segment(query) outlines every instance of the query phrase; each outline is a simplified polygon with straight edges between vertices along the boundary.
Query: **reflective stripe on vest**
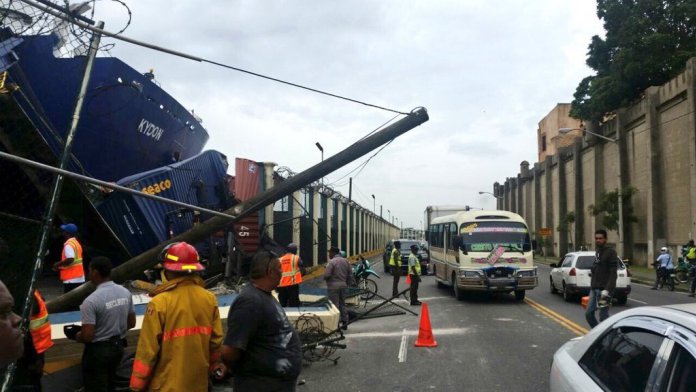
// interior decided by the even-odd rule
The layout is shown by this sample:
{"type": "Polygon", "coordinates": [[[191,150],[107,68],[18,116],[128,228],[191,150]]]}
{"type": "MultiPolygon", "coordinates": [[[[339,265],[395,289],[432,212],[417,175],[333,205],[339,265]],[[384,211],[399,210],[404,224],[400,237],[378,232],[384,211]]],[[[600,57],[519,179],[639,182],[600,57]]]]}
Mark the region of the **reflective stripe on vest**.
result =
{"type": "Polygon", "coordinates": [[[51,339],[51,326],[48,317],[47,309],[44,301],[36,289],[34,295],[39,311],[37,315],[32,315],[30,318],[29,329],[36,352],[40,354],[44,352],[54,344],[51,339]]]}
{"type": "Polygon", "coordinates": [[[396,266],[401,267],[401,256],[399,251],[395,248],[393,248],[391,254],[389,264],[392,266],[396,266]]]}
{"type": "Polygon", "coordinates": [[[84,277],[84,271],[82,263],[83,255],[82,247],[75,237],[74,237],[67,240],[64,245],[61,260],[62,261],[66,259],[65,252],[65,246],[70,245],[73,249],[75,253],[75,257],[71,263],[67,265],[59,267],[60,279],[63,281],[84,277]]]}
{"type": "Polygon", "coordinates": [[[421,271],[420,262],[417,256],[412,253],[410,254],[409,255],[409,274],[421,275],[421,271]],[[411,266],[412,262],[415,258],[414,266],[411,266]]]}
{"type": "Polygon", "coordinates": [[[282,274],[280,282],[278,287],[282,287],[289,286],[301,283],[302,279],[301,272],[299,268],[299,257],[291,253],[287,253],[280,258],[282,274]]]}

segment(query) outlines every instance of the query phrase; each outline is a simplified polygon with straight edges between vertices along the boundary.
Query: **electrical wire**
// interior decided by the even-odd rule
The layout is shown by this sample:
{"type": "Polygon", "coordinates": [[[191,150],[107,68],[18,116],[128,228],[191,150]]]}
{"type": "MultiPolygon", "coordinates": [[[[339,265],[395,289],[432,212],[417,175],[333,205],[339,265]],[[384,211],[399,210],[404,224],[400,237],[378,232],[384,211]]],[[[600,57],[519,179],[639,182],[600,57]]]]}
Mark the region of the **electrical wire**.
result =
{"type": "MultiPolygon", "coordinates": [[[[372,159],[394,140],[390,140],[365,161],[349,172],[336,180],[326,185],[329,186],[342,186],[347,183],[337,184],[337,183],[351,174],[360,168],[358,175],[371,159],[372,159]]],[[[352,146],[361,141],[365,139],[371,135],[382,129],[390,123],[394,121],[399,115],[398,114],[393,117],[382,124],[373,130],[351,145],[352,146]]]]}
{"type": "Polygon", "coordinates": [[[339,99],[390,112],[402,115],[409,115],[409,113],[403,112],[396,110],[339,95],[280,79],[258,73],[200,57],[186,53],[177,51],[134,39],[115,33],[89,25],[70,16],[56,11],[42,5],[32,0],[18,0],[24,3],[30,5],[54,16],[69,22],[83,28],[103,35],[109,37],[140,46],[165,53],[195,61],[215,65],[224,68],[237,71],[268,80],[305,90],[339,99]]]}

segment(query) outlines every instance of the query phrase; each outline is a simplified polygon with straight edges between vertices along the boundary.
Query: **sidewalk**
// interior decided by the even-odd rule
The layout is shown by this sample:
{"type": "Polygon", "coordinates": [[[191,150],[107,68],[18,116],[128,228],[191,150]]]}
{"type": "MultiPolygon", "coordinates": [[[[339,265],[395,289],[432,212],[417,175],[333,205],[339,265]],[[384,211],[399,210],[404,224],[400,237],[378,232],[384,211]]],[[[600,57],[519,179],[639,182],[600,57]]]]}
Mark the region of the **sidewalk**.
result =
{"type": "MultiPolygon", "coordinates": [[[[640,266],[629,266],[628,269],[629,270],[632,283],[638,283],[647,285],[652,287],[656,278],[654,269],[640,266]]],[[[534,257],[534,263],[549,265],[552,263],[556,263],[559,261],[554,258],[534,257]]],[[[675,285],[675,291],[688,292],[690,287],[690,282],[685,284],[679,284],[675,285]]],[[[667,290],[664,287],[663,290],[667,290]]]]}

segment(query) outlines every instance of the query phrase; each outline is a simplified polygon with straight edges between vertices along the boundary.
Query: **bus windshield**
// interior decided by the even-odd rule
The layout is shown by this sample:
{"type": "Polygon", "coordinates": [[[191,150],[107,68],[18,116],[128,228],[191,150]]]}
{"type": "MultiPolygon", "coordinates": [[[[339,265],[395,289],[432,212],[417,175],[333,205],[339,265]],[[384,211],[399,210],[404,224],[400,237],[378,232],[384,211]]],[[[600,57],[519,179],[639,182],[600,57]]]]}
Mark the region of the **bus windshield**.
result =
{"type": "Polygon", "coordinates": [[[485,221],[481,222],[470,222],[461,224],[459,232],[462,240],[461,247],[464,252],[489,252],[502,246],[507,251],[516,251],[521,253],[531,250],[531,243],[529,233],[527,227],[522,222],[490,221],[485,221]]]}

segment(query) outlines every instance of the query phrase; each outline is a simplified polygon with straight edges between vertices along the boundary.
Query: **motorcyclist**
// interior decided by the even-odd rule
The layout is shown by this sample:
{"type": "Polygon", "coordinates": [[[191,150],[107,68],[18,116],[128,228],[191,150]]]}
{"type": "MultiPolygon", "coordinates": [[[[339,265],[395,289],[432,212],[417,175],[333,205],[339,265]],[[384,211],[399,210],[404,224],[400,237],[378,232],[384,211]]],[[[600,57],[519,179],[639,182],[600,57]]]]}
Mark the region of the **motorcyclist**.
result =
{"type": "MultiPolygon", "coordinates": [[[[690,265],[691,269],[689,274],[693,277],[696,271],[696,246],[692,238],[683,248],[684,255],[686,260],[690,265]]],[[[696,290],[696,279],[694,279],[691,284],[689,297],[694,297],[694,293],[696,290]]]]}
{"type": "Polygon", "coordinates": [[[656,268],[656,280],[654,286],[650,289],[655,290],[661,288],[670,272],[674,268],[671,255],[669,253],[668,248],[662,246],[661,250],[661,254],[657,258],[654,264],[656,268]]]}

